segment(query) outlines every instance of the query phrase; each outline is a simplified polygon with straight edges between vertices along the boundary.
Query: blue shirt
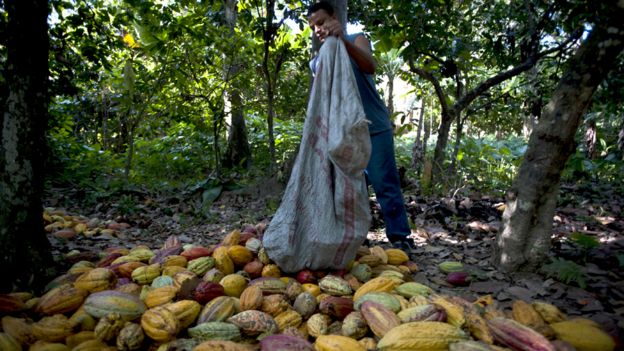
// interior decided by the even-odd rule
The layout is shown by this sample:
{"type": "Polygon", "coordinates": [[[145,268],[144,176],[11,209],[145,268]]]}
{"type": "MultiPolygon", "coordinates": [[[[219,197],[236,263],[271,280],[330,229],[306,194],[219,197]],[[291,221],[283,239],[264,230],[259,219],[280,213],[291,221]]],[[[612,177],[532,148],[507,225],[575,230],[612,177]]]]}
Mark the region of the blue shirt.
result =
{"type": "MultiPolygon", "coordinates": [[[[355,61],[351,57],[351,62],[354,74],[360,95],[364,111],[368,120],[372,123],[369,126],[369,133],[372,135],[392,129],[387,109],[376,88],[372,75],[367,74],[360,70],[355,61]]],[[[353,43],[358,36],[364,34],[360,33],[345,35],[345,39],[353,43]]],[[[316,63],[317,57],[314,57],[310,63],[310,67],[314,73],[316,70],[316,63]]]]}

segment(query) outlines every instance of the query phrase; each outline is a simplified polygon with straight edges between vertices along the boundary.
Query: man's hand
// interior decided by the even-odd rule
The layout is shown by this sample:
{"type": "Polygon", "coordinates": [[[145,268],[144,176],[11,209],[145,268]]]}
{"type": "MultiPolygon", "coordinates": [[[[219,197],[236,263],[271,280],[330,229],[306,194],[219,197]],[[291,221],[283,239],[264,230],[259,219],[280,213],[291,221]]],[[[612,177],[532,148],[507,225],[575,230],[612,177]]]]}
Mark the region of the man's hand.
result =
{"type": "Polygon", "coordinates": [[[344,34],[343,28],[341,24],[338,20],[334,18],[329,18],[323,25],[323,31],[324,37],[333,36],[337,36],[335,37],[341,38],[345,35],[344,34]]]}

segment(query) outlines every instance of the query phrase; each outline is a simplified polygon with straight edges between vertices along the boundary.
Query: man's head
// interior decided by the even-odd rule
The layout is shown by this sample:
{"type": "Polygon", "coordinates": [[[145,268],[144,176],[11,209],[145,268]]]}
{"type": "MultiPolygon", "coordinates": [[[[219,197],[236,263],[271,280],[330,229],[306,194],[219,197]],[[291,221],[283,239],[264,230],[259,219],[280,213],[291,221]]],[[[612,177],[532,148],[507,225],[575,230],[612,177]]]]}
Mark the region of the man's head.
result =
{"type": "Polygon", "coordinates": [[[315,34],[322,43],[328,35],[322,29],[323,24],[329,19],[336,18],[334,11],[334,9],[331,4],[325,1],[320,1],[310,6],[308,10],[308,19],[309,23],[315,34]]]}

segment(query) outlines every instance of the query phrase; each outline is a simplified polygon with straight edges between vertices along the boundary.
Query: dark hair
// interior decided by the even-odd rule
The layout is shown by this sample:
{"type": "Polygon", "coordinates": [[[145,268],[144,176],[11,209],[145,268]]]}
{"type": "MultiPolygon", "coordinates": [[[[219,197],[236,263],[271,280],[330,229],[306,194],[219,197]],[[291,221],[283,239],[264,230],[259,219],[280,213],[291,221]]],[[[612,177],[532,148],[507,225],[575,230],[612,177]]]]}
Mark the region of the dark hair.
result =
{"type": "Polygon", "coordinates": [[[325,1],[321,1],[311,5],[308,9],[308,13],[307,14],[308,17],[312,15],[314,13],[320,10],[324,10],[331,17],[334,13],[334,9],[332,5],[329,2],[325,1]]]}

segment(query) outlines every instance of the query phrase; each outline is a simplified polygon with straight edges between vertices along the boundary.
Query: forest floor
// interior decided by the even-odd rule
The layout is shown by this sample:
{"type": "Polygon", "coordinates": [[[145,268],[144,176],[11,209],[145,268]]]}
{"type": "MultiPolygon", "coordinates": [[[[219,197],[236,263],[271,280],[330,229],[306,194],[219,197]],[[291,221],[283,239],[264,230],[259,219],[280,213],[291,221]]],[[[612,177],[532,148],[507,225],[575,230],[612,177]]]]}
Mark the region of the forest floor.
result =
{"type": "MultiPolygon", "coordinates": [[[[419,265],[419,271],[413,274],[414,281],[426,284],[439,293],[460,296],[471,301],[482,295],[492,295],[503,309],[509,309],[514,300],[540,300],[552,303],[570,316],[583,316],[598,322],[623,345],[624,329],[624,194],[606,185],[591,184],[584,186],[563,185],[555,217],[550,258],[555,259],[550,272],[505,274],[491,264],[491,248],[501,223],[503,199],[485,195],[473,194],[452,198],[429,198],[416,195],[408,188],[405,192],[406,204],[413,227],[412,236],[419,247],[409,256],[419,265]],[[472,274],[473,281],[466,287],[454,287],[446,282],[446,275],[437,268],[442,261],[461,261],[472,274]],[[573,261],[578,265],[567,264],[560,260],[573,261]]],[[[280,201],[284,187],[277,181],[264,179],[253,185],[230,191],[222,191],[210,206],[205,206],[206,193],[196,191],[170,196],[148,196],[139,192],[114,200],[103,200],[92,208],[69,206],[76,192],[65,189],[52,189],[45,203],[49,212],[83,217],[90,227],[103,226],[114,229],[89,236],[60,237],[50,234],[53,251],[62,271],[79,259],[96,259],[99,253],[109,247],[145,245],[158,249],[170,235],[177,235],[183,244],[190,243],[207,246],[218,243],[229,231],[251,225],[262,229],[268,224],[280,201]]],[[[376,201],[370,198],[373,221],[368,237],[374,245],[388,245],[383,232],[383,224],[376,201]]]]}

